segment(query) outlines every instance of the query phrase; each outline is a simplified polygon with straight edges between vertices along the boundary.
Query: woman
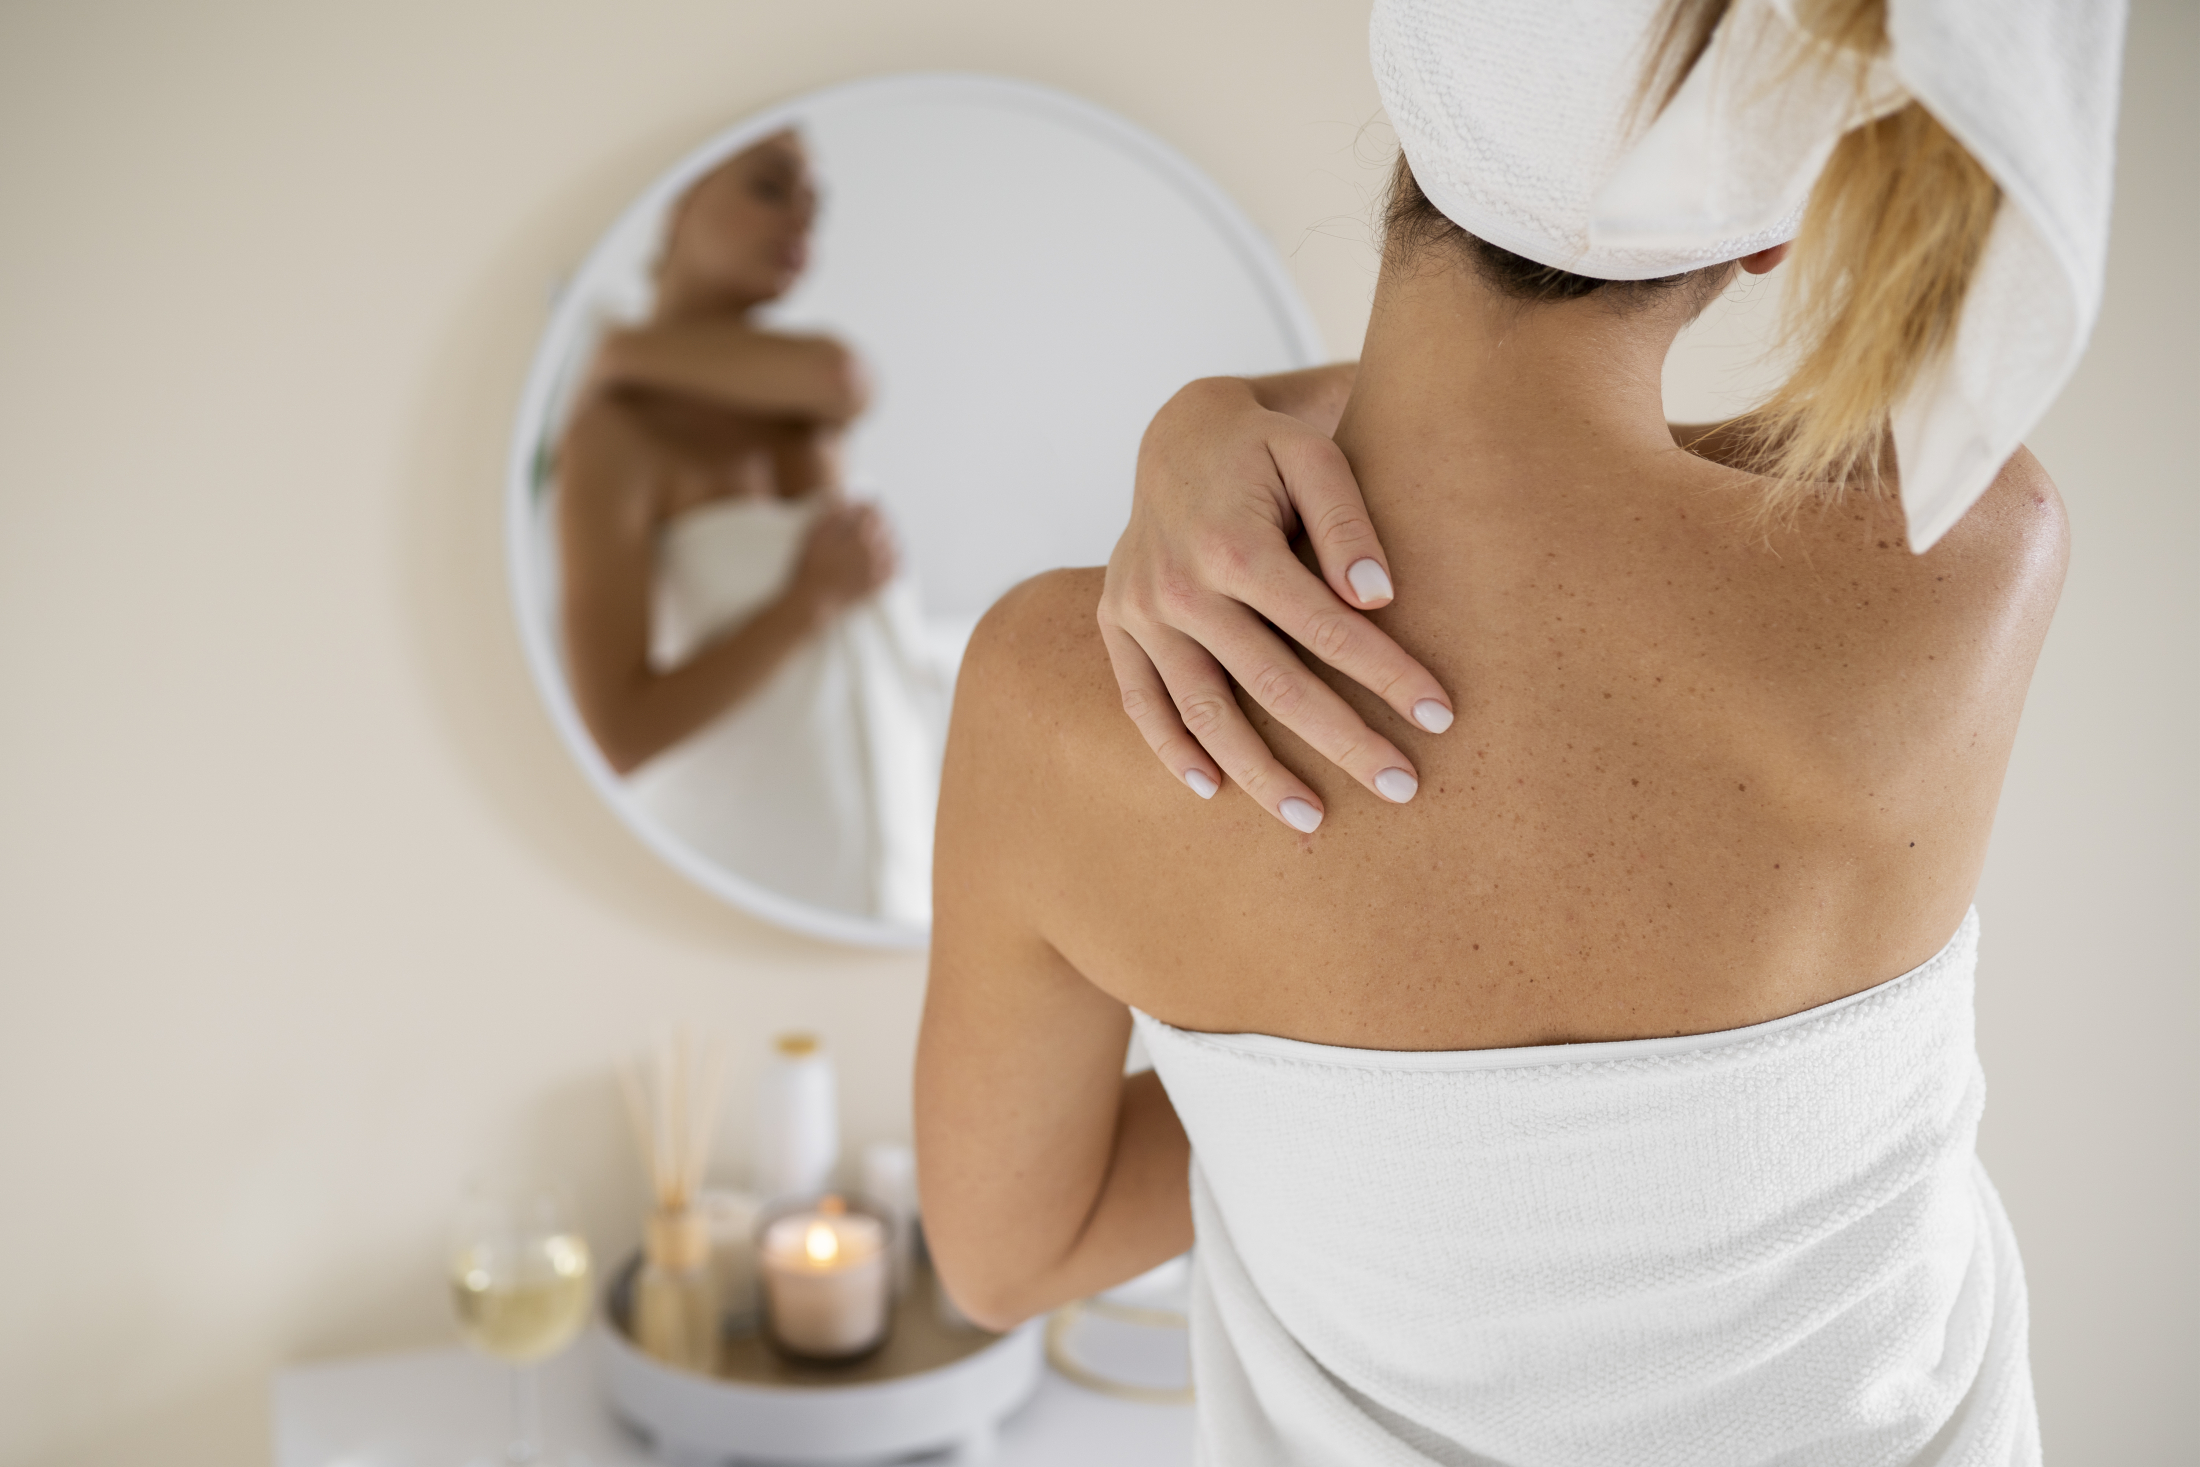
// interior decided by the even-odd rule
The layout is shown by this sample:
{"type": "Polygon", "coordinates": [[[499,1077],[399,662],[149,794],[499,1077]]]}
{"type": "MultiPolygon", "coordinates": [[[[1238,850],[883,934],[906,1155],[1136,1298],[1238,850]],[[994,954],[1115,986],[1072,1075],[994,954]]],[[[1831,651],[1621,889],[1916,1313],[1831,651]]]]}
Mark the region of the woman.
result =
{"type": "Polygon", "coordinates": [[[803,902],[919,923],[927,916],[930,811],[946,679],[907,624],[914,608],[883,596],[896,556],[877,510],[841,496],[840,441],[868,395],[860,361],[837,340],[767,330],[753,315],[792,288],[807,265],[818,194],[800,137],[790,130],[765,138],[703,176],[674,207],[656,269],[654,310],[643,324],[606,334],[565,431],[559,463],[565,642],[576,703],[604,756],[658,821],[711,862],[803,902]]]}
{"type": "MultiPolygon", "coordinates": [[[[1135,664],[1119,629],[1095,627],[1101,574],[1067,571],[1020,587],[982,624],[962,673],[939,820],[935,945],[916,1083],[928,1235],[949,1286],[974,1317],[1001,1326],[1126,1279],[1197,1242],[1192,1354],[1205,1462],[2034,1462],[2022,1266],[1973,1144],[1983,1094],[1970,1025],[1976,924],[1966,915],[2026,686],[2060,586],[2066,536],[2054,487],[2027,453],[2004,449],[1980,478],[1908,473],[1890,498],[1883,415],[1971,338],[1913,330],[1955,299],[1887,312],[1842,297],[1831,353],[1805,353],[1804,393],[1723,434],[1674,433],[1662,418],[1658,368],[1675,335],[1739,269],[1778,267],[1792,222],[1699,232],[1680,249],[1601,250],[1588,227],[1630,132],[1617,115],[1652,51],[1650,6],[1615,8],[1613,45],[1536,51],[1549,6],[1378,4],[1376,70],[1405,149],[1366,346],[1335,429],[1336,465],[1210,390],[1148,436],[1164,483],[1271,439],[1286,480],[1349,470],[1383,539],[1323,547],[1332,601],[1278,622],[1323,657],[1392,658],[1379,698],[1267,648],[1243,621],[1213,651],[1240,671],[1245,703],[1169,693],[1207,654],[1153,630],[1119,697],[1108,655],[1135,664]],[[1903,506],[1954,485],[1970,507],[1936,535],[1903,506]],[[1566,166],[1483,167],[1522,134],[1566,166]],[[1873,360],[1902,369],[1867,382],[1847,418],[1826,406],[1873,360]],[[1254,802],[1193,800],[1227,772],[1254,802]],[[1120,1075],[1134,1026],[1157,1072],[1120,1075]],[[1576,181],[1556,198],[1505,192],[1521,179],[1576,181]],[[1393,578],[1414,592],[1370,623],[1393,578]]],[[[1836,245],[1843,290],[1998,268],[1994,181],[1914,102],[1844,140],[1801,240],[1815,270],[1836,245]]],[[[1320,373],[1257,388],[1261,403],[1321,424],[1345,383],[1320,373]]],[[[1672,117],[1735,31],[1697,59],[1683,24],[1672,117]]]]}

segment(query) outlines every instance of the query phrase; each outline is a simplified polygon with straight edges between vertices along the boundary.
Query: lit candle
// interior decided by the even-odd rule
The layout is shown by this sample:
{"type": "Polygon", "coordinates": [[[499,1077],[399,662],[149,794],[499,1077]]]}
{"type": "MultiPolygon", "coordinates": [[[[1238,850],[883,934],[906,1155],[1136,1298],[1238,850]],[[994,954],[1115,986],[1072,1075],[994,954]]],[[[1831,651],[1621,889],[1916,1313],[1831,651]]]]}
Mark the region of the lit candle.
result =
{"type": "Polygon", "coordinates": [[[792,1354],[818,1359],[841,1359],[863,1354],[883,1341],[888,1326],[891,1282],[885,1225],[878,1218],[849,1211],[841,1198],[827,1196],[812,1210],[779,1217],[766,1227],[760,1254],[768,1328],[775,1343],[792,1354]]]}

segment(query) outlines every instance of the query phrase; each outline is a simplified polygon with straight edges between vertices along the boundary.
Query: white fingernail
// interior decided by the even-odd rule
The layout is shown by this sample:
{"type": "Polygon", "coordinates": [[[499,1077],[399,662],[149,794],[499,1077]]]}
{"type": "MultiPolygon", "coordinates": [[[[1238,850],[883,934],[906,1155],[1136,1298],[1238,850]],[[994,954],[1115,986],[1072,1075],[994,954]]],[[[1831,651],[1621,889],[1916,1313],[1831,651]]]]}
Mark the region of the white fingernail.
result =
{"type": "Polygon", "coordinates": [[[1372,558],[1363,558],[1353,563],[1346,572],[1346,578],[1363,605],[1379,600],[1389,599],[1394,595],[1391,581],[1382,566],[1372,558]]]}
{"type": "Polygon", "coordinates": [[[1184,782],[1203,800],[1212,799],[1219,787],[1216,781],[1203,771],[1195,768],[1186,770],[1183,775],[1184,782]]]}
{"type": "Polygon", "coordinates": [[[1390,801],[1402,804],[1412,799],[1418,788],[1418,780],[1410,773],[1400,768],[1386,768],[1376,775],[1374,782],[1377,792],[1390,801]]]}
{"type": "Polygon", "coordinates": [[[1414,719],[1426,730],[1435,733],[1442,733],[1450,727],[1454,718],[1452,710],[1431,698],[1417,701],[1412,710],[1414,719]]]}
{"type": "Polygon", "coordinates": [[[1279,812],[1284,820],[1302,833],[1311,833],[1318,828],[1323,818],[1323,813],[1308,802],[1294,797],[1283,799],[1279,807],[1279,812]]]}

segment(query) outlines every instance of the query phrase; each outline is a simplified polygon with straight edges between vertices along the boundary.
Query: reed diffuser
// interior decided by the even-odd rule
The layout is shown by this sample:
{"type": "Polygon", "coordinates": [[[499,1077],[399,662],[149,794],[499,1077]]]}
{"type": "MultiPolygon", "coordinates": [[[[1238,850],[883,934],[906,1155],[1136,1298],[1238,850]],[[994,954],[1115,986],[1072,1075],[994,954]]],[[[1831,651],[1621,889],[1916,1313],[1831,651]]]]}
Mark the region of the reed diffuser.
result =
{"type": "Polygon", "coordinates": [[[707,1220],[695,1206],[710,1145],[724,1067],[722,1054],[701,1053],[683,1030],[658,1043],[646,1066],[630,1060],[619,1069],[626,1105],[655,1201],[644,1228],[644,1261],[633,1286],[631,1323],[635,1341],[644,1352],[670,1365],[710,1374],[718,1363],[722,1306],[711,1261],[711,1237],[707,1220]]]}

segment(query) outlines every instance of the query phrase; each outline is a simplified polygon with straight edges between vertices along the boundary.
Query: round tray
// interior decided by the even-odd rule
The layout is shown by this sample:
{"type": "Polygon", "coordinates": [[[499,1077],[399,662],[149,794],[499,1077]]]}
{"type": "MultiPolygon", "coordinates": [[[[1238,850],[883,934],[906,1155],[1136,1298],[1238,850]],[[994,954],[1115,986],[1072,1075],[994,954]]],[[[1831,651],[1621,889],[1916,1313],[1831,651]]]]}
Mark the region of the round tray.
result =
{"type": "Polygon", "coordinates": [[[611,1402],[622,1419],[649,1438],[658,1455],[683,1467],[728,1463],[861,1464],[953,1448],[964,1462],[988,1457],[997,1423],[1028,1399],[1043,1371],[1042,1322],[1035,1320],[1004,1336],[950,1322],[936,1278],[927,1266],[917,1266],[896,1308],[887,1344],[859,1360],[836,1365],[787,1361],[755,1334],[726,1339],[715,1374],[677,1369],[641,1352],[629,1333],[631,1289],[638,1256],[615,1274],[591,1345],[611,1402]]]}

